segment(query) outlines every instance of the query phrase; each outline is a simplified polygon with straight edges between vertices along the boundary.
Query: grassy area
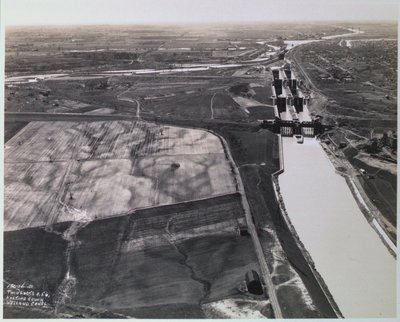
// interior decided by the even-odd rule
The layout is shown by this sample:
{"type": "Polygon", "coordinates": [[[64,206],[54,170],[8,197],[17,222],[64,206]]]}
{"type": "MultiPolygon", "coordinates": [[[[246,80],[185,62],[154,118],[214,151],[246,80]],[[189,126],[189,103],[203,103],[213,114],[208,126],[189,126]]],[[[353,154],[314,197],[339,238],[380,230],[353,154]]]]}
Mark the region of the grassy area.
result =
{"type": "MultiPolygon", "coordinates": [[[[66,271],[65,260],[64,254],[68,243],[61,237],[61,233],[69,226],[66,222],[55,226],[52,228],[60,234],[48,232],[41,228],[26,229],[4,233],[4,281],[8,283],[19,284],[25,283],[33,285],[37,289],[49,292],[53,296],[66,271]]],[[[8,285],[5,283],[4,288],[8,285]]]]}
{"type": "Polygon", "coordinates": [[[275,114],[274,109],[271,105],[271,107],[267,106],[252,106],[254,107],[249,107],[247,108],[250,113],[250,117],[256,119],[256,120],[273,119],[275,118],[275,114]]]}
{"type": "Polygon", "coordinates": [[[246,120],[248,117],[246,113],[240,107],[232,98],[227,92],[219,92],[214,96],[213,103],[214,119],[242,120],[246,120]]]}
{"type": "MultiPolygon", "coordinates": [[[[106,310],[111,313],[143,318],[195,318],[206,317],[201,305],[205,303],[231,297],[242,298],[250,297],[238,291],[239,284],[244,280],[246,271],[253,269],[259,271],[257,259],[253,250],[251,238],[247,236],[240,236],[238,232],[239,221],[244,226],[244,217],[238,194],[188,203],[140,210],[124,216],[94,221],[77,232],[76,239],[80,241],[79,247],[71,250],[71,260],[70,273],[77,279],[74,298],[59,308],[59,314],[75,312],[75,317],[83,313],[83,306],[92,313],[106,310]]],[[[9,232],[5,235],[5,278],[9,283],[29,282],[48,291],[54,297],[66,271],[65,254],[67,243],[60,235],[71,223],[65,223],[51,226],[56,233],[48,233],[39,228],[9,232]]],[[[25,316],[34,316],[34,312],[28,310],[25,316]]],[[[47,311],[38,310],[38,314],[45,315],[47,311]]],[[[9,315],[15,316],[11,308],[9,315]]]]}
{"type": "Polygon", "coordinates": [[[7,122],[7,120],[4,124],[4,143],[5,143],[9,140],[15,135],[24,127],[29,123],[25,122],[7,122]]]}
{"type": "Polygon", "coordinates": [[[253,87],[252,90],[254,90],[256,94],[253,97],[253,98],[261,103],[268,104],[272,104],[272,98],[271,100],[272,90],[270,86],[263,86],[261,87],[253,87]]]}
{"type": "Polygon", "coordinates": [[[390,172],[374,167],[368,165],[356,158],[350,160],[357,168],[361,168],[367,171],[374,178],[370,178],[367,176],[358,176],[363,187],[368,196],[373,199],[371,200],[387,220],[396,227],[397,223],[397,212],[396,208],[397,200],[397,184],[396,175],[390,173],[390,172]]]}

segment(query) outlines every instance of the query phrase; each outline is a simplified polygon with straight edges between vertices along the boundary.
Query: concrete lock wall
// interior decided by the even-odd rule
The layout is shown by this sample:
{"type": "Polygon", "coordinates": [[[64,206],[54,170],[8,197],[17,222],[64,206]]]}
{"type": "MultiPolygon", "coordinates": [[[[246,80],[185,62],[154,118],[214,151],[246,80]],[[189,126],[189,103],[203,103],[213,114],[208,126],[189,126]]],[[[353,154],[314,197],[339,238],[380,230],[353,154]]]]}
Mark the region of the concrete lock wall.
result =
{"type": "Polygon", "coordinates": [[[274,97],[278,96],[276,94],[275,88],[272,83],[271,88],[271,92],[272,90],[271,96],[276,96],[274,97]]]}
{"type": "Polygon", "coordinates": [[[289,87],[292,89],[297,89],[297,80],[295,79],[291,79],[289,83],[289,87]]]}
{"type": "Polygon", "coordinates": [[[281,95],[282,93],[282,88],[283,84],[281,79],[275,79],[274,81],[274,85],[276,93],[276,95],[281,95]]]}
{"type": "Polygon", "coordinates": [[[286,111],[286,98],[284,97],[278,97],[277,102],[278,112],[281,113],[286,111]]]}
{"type": "Polygon", "coordinates": [[[290,79],[291,79],[292,75],[292,74],[291,70],[284,70],[285,73],[287,78],[290,79]]]}
{"type": "Polygon", "coordinates": [[[298,113],[301,112],[303,112],[304,100],[302,97],[295,97],[294,100],[294,104],[295,108],[298,113]]]}

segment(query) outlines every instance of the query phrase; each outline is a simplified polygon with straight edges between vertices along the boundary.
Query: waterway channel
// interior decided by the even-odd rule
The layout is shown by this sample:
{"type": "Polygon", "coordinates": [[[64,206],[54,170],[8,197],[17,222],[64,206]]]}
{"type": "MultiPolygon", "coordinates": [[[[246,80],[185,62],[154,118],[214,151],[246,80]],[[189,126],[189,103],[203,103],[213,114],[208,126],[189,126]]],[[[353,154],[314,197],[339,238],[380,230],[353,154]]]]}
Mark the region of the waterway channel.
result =
{"type": "Polygon", "coordinates": [[[315,264],[317,270],[321,275],[343,315],[348,318],[395,317],[396,313],[396,260],[389,252],[361,212],[344,178],[337,174],[334,167],[318,142],[315,138],[305,138],[304,144],[298,144],[292,137],[283,138],[284,172],[279,178],[281,193],[290,219],[300,239],[311,256],[315,264]]]}

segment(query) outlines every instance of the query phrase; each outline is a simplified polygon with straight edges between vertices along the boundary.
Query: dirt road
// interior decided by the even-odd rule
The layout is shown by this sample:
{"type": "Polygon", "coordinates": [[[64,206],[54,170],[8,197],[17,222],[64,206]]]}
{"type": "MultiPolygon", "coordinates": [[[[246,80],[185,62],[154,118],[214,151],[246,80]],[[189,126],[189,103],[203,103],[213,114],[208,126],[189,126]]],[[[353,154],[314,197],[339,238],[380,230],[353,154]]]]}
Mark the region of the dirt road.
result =
{"type": "Polygon", "coordinates": [[[129,94],[129,91],[130,89],[127,90],[119,94],[117,97],[118,100],[131,102],[136,104],[136,116],[139,120],[140,118],[140,104],[139,100],[133,98],[127,97],[126,98],[126,94],[129,94]]]}
{"type": "Polygon", "coordinates": [[[268,294],[274,313],[275,318],[283,318],[282,312],[278,301],[274,284],[273,285],[271,274],[268,267],[257,232],[257,230],[254,224],[250,208],[245,192],[244,187],[240,174],[231,154],[227,142],[219,134],[213,133],[220,138],[223,145],[228,156],[230,161],[234,167],[235,175],[237,181],[238,189],[239,193],[240,193],[245,214],[248,228],[250,234],[252,238],[253,243],[257,256],[261,271],[261,275],[264,282],[266,286],[266,290],[268,294]]]}

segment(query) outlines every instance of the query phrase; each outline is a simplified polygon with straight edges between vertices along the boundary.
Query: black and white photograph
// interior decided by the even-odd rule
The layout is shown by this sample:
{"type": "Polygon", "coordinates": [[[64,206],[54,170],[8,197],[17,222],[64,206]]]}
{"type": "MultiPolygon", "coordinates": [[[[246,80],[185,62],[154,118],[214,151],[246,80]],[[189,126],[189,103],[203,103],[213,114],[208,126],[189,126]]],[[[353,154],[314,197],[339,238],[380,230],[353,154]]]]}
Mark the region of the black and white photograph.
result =
{"type": "Polygon", "coordinates": [[[2,319],[145,319],[360,319],[396,321],[398,312],[397,227],[398,20],[399,2],[395,0],[5,0],[1,1],[1,38],[2,168],[2,267],[3,295],[0,313],[2,319]]]}

